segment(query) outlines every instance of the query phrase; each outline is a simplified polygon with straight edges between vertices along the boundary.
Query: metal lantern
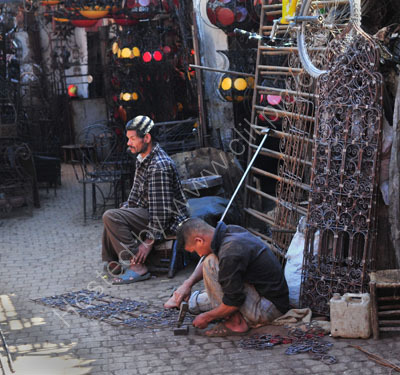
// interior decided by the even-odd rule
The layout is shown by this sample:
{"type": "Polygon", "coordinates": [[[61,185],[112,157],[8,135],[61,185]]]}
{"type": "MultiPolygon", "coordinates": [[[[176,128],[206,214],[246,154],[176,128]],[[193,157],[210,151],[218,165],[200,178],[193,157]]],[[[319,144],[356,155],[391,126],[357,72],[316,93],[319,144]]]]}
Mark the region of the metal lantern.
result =
{"type": "Polygon", "coordinates": [[[60,3],[60,0],[52,0],[46,1],[42,0],[44,1],[40,1],[40,4],[45,6],[49,5],[50,6],[56,5],[60,3]]]}
{"type": "Polygon", "coordinates": [[[135,102],[136,101],[139,99],[139,95],[138,91],[128,90],[126,90],[121,92],[119,97],[120,101],[126,102],[133,101],[135,102]]]}
{"type": "Polygon", "coordinates": [[[122,29],[118,34],[116,38],[112,44],[112,52],[115,57],[123,60],[127,62],[131,61],[138,58],[142,55],[141,49],[141,45],[138,43],[138,39],[137,34],[133,28],[127,27],[122,29]]]}
{"type": "Polygon", "coordinates": [[[169,12],[173,11],[173,7],[178,8],[179,8],[179,0],[163,0],[161,1],[163,9],[167,12],[169,12]],[[172,8],[171,6],[172,3],[172,8]]]}
{"type": "Polygon", "coordinates": [[[158,49],[152,50],[148,50],[144,51],[142,58],[143,62],[147,64],[147,63],[154,62],[160,62],[163,60],[164,56],[163,51],[162,53],[162,48],[160,48],[158,49]]]}
{"type": "Polygon", "coordinates": [[[220,28],[224,30],[230,31],[237,27],[242,27],[246,22],[250,20],[250,16],[247,7],[247,0],[208,0],[206,7],[207,11],[207,15],[211,23],[220,28]]]}
{"type": "Polygon", "coordinates": [[[132,18],[142,19],[147,18],[152,18],[160,11],[159,2],[158,0],[126,0],[126,6],[129,10],[132,18]]]}
{"type": "Polygon", "coordinates": [[[85,18],[77,19],[72,19],[71,17],[70,22],[71,24],[76,27],[81,27],[85,28],[92,27],[97,24],[98,20],[96,19],[83,19],[85,18]]]}
{"type": "Polygon", "coordinates": [[[224,100],[232,102],[240,102],[244,100],[246,96],[248,96],[249,89],[252,89],[254,85],[254,79],[251,77],[246,77],[235,75],[223,74],[219,81],[218,87],[218,91],[224,100]]]}

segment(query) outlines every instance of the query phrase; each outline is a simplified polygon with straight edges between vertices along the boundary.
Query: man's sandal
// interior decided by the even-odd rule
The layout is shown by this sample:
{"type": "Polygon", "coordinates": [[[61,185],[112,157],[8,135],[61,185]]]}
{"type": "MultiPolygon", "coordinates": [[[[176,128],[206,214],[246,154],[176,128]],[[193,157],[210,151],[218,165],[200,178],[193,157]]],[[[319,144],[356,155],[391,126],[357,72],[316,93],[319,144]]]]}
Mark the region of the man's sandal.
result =
{"type": "Polygon", "coordinates": [[[121,277],[115,278],[112,280],[112,284],[114,285],[127,284],[134,283],[139,281],[143,281],[148,279],[152,277],[151,276],[150,272],[145,273],[147,274],[141,275],[130,269],[128,269],[121,277]]]}

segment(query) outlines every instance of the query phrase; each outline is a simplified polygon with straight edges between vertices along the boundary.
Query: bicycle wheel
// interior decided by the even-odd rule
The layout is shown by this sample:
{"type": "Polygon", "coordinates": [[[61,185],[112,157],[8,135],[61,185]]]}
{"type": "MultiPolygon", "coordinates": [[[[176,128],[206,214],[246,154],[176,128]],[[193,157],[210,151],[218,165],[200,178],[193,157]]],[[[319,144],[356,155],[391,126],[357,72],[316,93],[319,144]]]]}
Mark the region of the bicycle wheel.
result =
{"type": "Polygon", "coordinates": [[[319,17],[319,21],[315,22],[310,20],[300,21],[300,29],[297,34],[297,45],[301,62],[305,70],[312,76],[316,78],[326,72],[325,53],[326,48],[330,41],[343,31],[350,21],[359,26],[361,23],[361,9],[360,0],[304,0],[300,8],[299,17],[315,16],[319,17]]]}

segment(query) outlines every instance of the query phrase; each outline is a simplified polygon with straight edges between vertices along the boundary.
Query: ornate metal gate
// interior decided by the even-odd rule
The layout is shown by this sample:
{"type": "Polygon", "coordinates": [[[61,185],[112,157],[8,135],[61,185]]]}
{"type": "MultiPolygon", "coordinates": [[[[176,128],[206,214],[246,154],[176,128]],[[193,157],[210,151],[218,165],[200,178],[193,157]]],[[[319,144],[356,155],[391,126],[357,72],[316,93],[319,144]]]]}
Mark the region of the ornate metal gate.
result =
{"type": "Polygon", "coordinates": [[[374,43],[362,30],[352,27],[332,42],[328,50],[330,68],[328,72],[320,77],[318,84],[318,93],[314,139],[313,161],[303,267],[301,300],[303,306],[311,307],[313,311],[325,314],[329,313],[328,301],[333,293],[357,292],[366,290],[368,279],[368,271],[374,268],[374,244],[376,236],[376,222],[375,217],[378,176],[377,169],[380,149],[382,116],[382,76],[377,71],[379,56],[374,43]],[[314,238],[319,231],[318,248],[313,248],[314,238]]]}

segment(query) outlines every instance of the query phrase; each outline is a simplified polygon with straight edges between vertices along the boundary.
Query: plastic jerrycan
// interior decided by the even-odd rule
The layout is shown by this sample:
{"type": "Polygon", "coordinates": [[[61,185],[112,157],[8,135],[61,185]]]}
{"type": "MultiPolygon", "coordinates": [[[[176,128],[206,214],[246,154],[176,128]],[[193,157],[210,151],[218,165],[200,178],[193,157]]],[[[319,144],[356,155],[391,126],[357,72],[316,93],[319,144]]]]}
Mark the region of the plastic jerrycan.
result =
{"type": "Polygon", "coordinates": [[[335,337],[354,338],[368,338],[371,334],[370,311],[370,297],[369,293],[346,293],[342,296],[336,293],[335,293],[330,301],[331,335],[335,337]]]}

